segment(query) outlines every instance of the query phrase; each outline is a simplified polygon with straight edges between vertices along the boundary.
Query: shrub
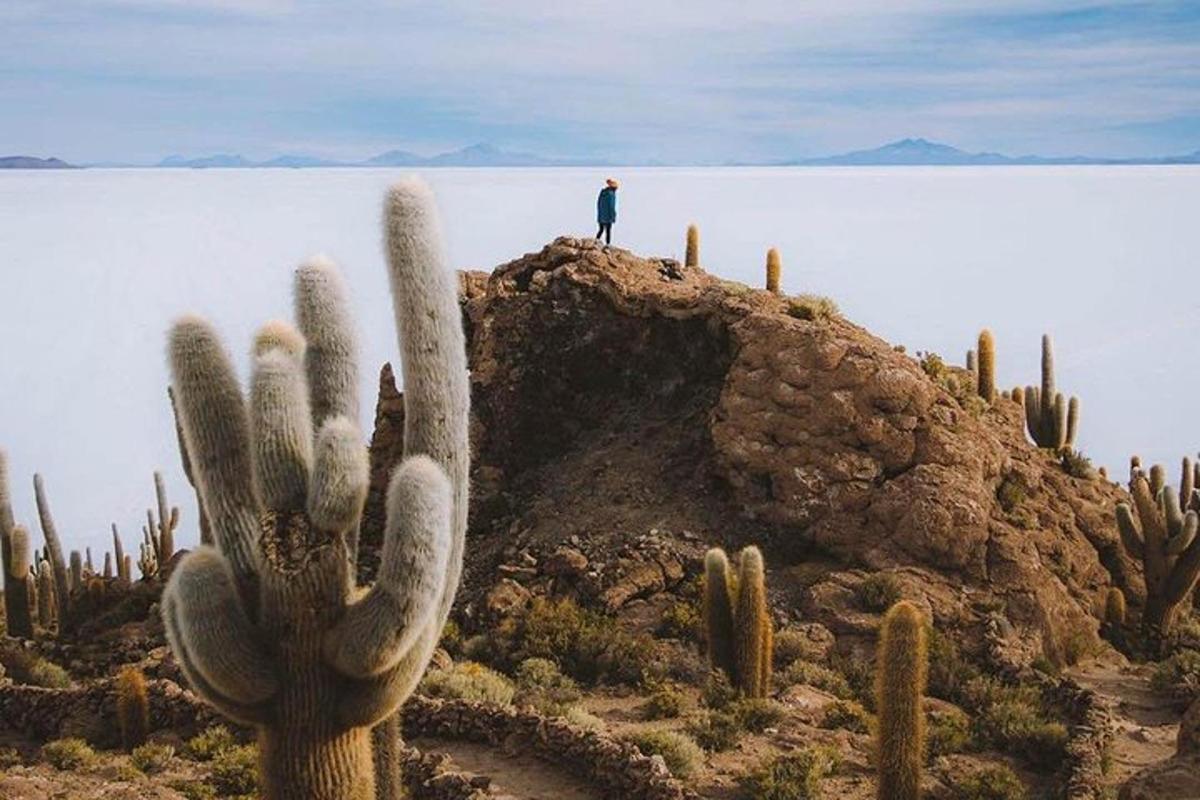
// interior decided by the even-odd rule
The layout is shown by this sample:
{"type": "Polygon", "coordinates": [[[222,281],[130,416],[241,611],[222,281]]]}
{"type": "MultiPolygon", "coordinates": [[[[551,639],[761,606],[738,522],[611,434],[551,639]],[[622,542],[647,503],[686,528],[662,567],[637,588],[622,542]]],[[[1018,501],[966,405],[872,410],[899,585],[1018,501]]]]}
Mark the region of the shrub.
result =
{"type": "Polygon", "coordinates": [[[15,683],[54,689],[67,688],[71,682],[69,674],[60,666],[32,652],[20,648],[9,647],[0,649],[0,663],[5,669],[8,675],[15,683]]]}
{"type": "Polygon", "coordinates": [[[1069,475],[1076,478],[1087,480],[1093,480],[1098,476],[1090,459],[1081,452],[1070,448],[1065,448],[1061,453],[1061,461],[1064,471],[1069,475]]]}
{"type": "Polygon", "coordinates": [[[530,705],[542,713],[557,716],[563,715],[568,708],[579,700],[581,695],[577,685],[570,677],[563,675],[555,663],[547,659],[533,658],[524,660],[517,668],[515,678],[517,690],[515,701],[519,704],[530,705]]]}
{"type": "Polygon", "coordinates": [[[798,660],[792,663],[784,672],[783,679],[786,685],[802,684],[812,686],[842,699],[850,699],[854,694],[848,681],[841,673],[819,664],[802,660],[798,660]]]}
{"type": "Polygon", "coordinates": [[[536,597],[513,633],[514,646],[522,658],[537,657],[553,660],[569,675],[588,684],[605,681],[614,683],[635,684],[643,682],[655,668],[653,640],[646,636],[636,636],[628,633],[606,616],[580,608],[571,598],[554,601],[536,597]]]}
{"type": "Polygon", "coordinates": [[[810,321],[825,321],[839,316],[839,310],[837,304],[830,298],[812,294],[800,294],[788,299],[787,313],[794,318],[810,321]]]}
{"type": "Polygon", "coordinates": [[[1011,769],[1003,765],[990,765],[956,779],[953,773],[949,775],[956,797],[962,800],[1024,800],[1028,796],[1024,785],[1011,769]]]}
{"type": "Polygon", "coordinates": [[[868,611],[878,613],[885,611],[890,608],[901,599],[901,591],[900,584],[894,576],[886,573],[875,573],[863,579],[855,589],[855,594],[858,601],[863,608],[868,611]]]}
{"type": "Polygon", "coordinates": [[[724,672],[720,671],[713,671],[708,675],[702,688],[701,701],[707,708],[718,710],[727,710],[739,700],[739,693],[732,686],[724,672]]]}
{"type": "Polygon", "coordinates": [[[192,780],[178,780],[170,782],[169,787],[179,793],[187,800],[213,800],[216,796],[216,791],[214,787],[208,784],[192,780]]]}
{"type": "Polygon", "coordinates": [[[856,733],[865,734],[871,731],[873,724],[872,715],[860,704],[851,700],[838,700],[831,704],[826,710],[821,722],[821,728],[832,729],[842,728],[856,733]]]}
{"type": "Polygon", "coordinates": [[[575,726],[586,730],[599,731],[603,730],[605,727],[603,720],[578,706],[572,706],[567,708],[562,716],[571,724],[575,726]]]}
{"type": "Polygon", "coordinates": [[[966,714],[956,710],[946,710],[927,715],[926,735],[927,757],[931,760],[943,755],[963,752],[969,749],[972,744],[970,721],[966,714]]]}
{"type": "Polygon", "coordinates": [[[69,771],[88,768],[96,762],[96,753],[82,738],[65,738],[49,742],[42,746],[41,751],[43,758],[57,769],[69,771]]]}
{"type": "Polygon", "coordinates": [[[768,728],[776,726],[784,717],[784,707],[779,703],[768,699],[758,698],[745,698],[736,702],[731,709],[740,726],[749,732],[760,733],[768,728]]]}
{"type": "Polygon", "coordinates": [[[670,730],[646,730],[629,733],[623,738],[637,746],[644,755],[660,755],[673,775],[678,778],[687,778],[693,775],[703,762],[703,752],[693,739],[682,733],[670,730]]]}
{"type": "Polygon", "coordinates": [[[258,791],[257,751],[254,746],[240,745],[222,750],[215,755],[211,762],[211,773],[209,781],[221,796],[237,795],[248,795],[258,791]]]}
{"type": "Polygon", "coordinates": [[[919,365],[928,377],[939,383],[943,382],[948,374],[948,370],[943,360],[938,354],[931,352],[922,352],[918,351],[919,365]]]}
{"type": "Polygon", "coordinates": [[[449,619],[446,623],[438,644],[452,656],[457,657],[461,652],[464,641],[460,626],[453,619],[449,619]]]}
{"type": "Polygon", "coordinates": [[[1151,678],[1152,686],[1157,690],[1171,694],[1180,704],[1189,704],[1200,695],[1200,651],[1189,649],[1182,649],[1156,665],[1151,678]]]}
{"type": "Polygon", "coordinates": [[[1034,766],[1043,769],[1053,769],[1062,763],[1068,738],[1066,727],[1062,723],[1052,720],[1043,707],[1040,692],[1032,687],[1007,686],[989,678],[978,678],[968,686],[966,693],[972,707],[979,709],[974,718],[974,732],[977,738],[1002,750],[1021,756],[1034,766]]]}
{"type": "Polygon", "coordinates": [[[507,705],[512,703],[516,691],[512,682],[503,675],[481,664],[474,662],[460,662],[455,664],[448,670],[435,670],[427,673],[420,683],[420,691],[428,697],[458,699],[507,705]]]}
{"type": "Polygon", "coordinates": [[[818,797],[821,781],[836,769],[839,759],[836,752],[828,748],[807,748],[797,752],[777,756],[764,762],[744,777],[742,783],[750,800],[807,800],[818,797]]]}
{"type": "Polygon", "coordinates": [[[221,752],[237,746],[237,741],[232,733],[224,725],[216,725],[208,728],[188,741],[187,746],[187,751],[196,761],[209,761],[221,752]]]}
{"type": "Polygon", "coordinates": [[[1023,503],[1027,496],[1028,489],[1020,475],[1015,472],[1007,472],[997,487],[996,492],[997,501],[1004,512],[1010,513],[1023,503]]]}
{"type": "Polygon", "coordinates": [[[700,638],[701,624],[700,612],[695,602],[677,601],[666,608],[663,613],[659,630],[662,635],[689,641],[696,641],[700,638]]]}
{"type": "Polygon", "coordinates": [[[805,634],[799,630],[786,628],[776,633],[774,640],[774,664],[781,669],[785,669],[793,663],[802,659],[806,659],[812,654],[813,644],[805,634]]]}
{"type": "Polygon", "coordinates": [[[175,754],[174,747],[164,744],[147,743],[134,748],[131,754],[131,762],[139,770],[144,773],[151,774],[163,771],[175,754]]]}
{"type": "Polygon", "coordinates": [[[831,660],[831,666],[841,675],[849,686],[851,698],[859,701],[868,710],[874,712],[876,703],[874,665],[872,659],[858,658],[851,656],[837,656],[831,660]]]}
{"type": "Polygon", "coordinates": [[[642,709],[643,718],[650,720],[668,719],[678,717],[682,712],[685,700],[683,692],[676,686],[669,684],[660,684],[655,686],[642,709]]]}
{"type": "Polygon", "coordinates": [[[688,723],[687,731],[698,744],[707,751],[717,752],[727,750],[735,746],[741,737],[742,728],[734,714],[722,711],[709,711],[701,714],[688,723]]]}
{"type": "Polygon", "coordinates": [[[0,747],[0,770],[17,766],[23,763],[23,759],[20,752],[15,747],[0,747]]]}
{"type": "Polygon", "coordinates": [[[963,657],[956,643],[949,637],[938,631],[930,625],[927,629],[927,642],[929,657],[927,684],[927,693],[931,696],[959,703],[964,697],[967,685],[980,676],[979,668],[963,657]]]}

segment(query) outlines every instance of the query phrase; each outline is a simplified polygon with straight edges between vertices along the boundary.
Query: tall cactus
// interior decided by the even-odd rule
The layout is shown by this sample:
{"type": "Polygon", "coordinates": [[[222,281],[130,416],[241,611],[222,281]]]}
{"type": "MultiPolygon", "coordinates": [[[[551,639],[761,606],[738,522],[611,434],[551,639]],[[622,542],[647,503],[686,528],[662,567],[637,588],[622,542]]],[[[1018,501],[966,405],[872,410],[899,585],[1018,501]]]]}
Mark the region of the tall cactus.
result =
{"type": "Polygon", "coordinates": [[[775,248],[770,248],[767,253],[766,268],[766,289],[775,294],[779,294],[781,290],[781,257],[779,251],[775,248]]]}
{"type": "Polygon", "coordinates": [[[928,663],[925,624],[919,608],[907,601],[900,601],[891,608],[884,619],[880,636],[876,676],[877,707],[879,715],[877,728],[878,798],[882,800],[915,800],[919,799],[924,746],[924,722],[923,701],[928,663]]]}
{"type": "Polygon", "coordinates": [[[164,478],[160,472],[155,471],[153,475],[155,487],[157,514],[151,509],[146,510],[147,524],[143,529],[145,541],[152,547],[154,557],[157,564],[164,567],[174,554],[174,532],[178,526],[180,514],[178,507],[170,506],[167,500],[164,478]]]}
{"type": "Polygon", "coordinates": [[[38,598],[37,610],[39,626],[45,631],[50,629],[54,622],[54,580],[49,561],[42,559],[39,564],[37,572],[38,598]]]}
{"type": "Polygon", "coordinates": [[[689,224],[686,236],[685,267],[699,267],[699,247],[700,247],[698,227],[694,224],[689,224]]]}
{"type": "Polygon", "coordinates": [[[15,525],[8,479],[7,453],[0,448],[0,571],[5,577],[5,587],[4,600],[6,619],[12,619],[13,612],[14,593],[8,590],[7,577],[11,563],[11,532],[15,525]]]}
{"type": "Polygon", "coordinates": [[[83,560],[81,554],[76,550],[70,551],[70,588],[72,592],[77,592],[82,589],[84,578],[83,560]]]}
{"type": "Polygon", "coordinates": [[[993,401],[996,392],[995,371],[995,345],[993,336],[990,330],[984,328],[978,336],[977,351],[978,370],[977,387],[979,396],[989,403],[993,401]]]}
{"type": "Polygon", "coordinates": [[[1024,392],[1024,401],[1027,425],[1030,436],[1039,447],[1060,450],[1074,445],[1078,427],[1080,410],[1078,398],[1073,397],[1069,400],[1056,390],[1052,344],[1049,335],[1044,335],[1042,339],[1041,387],[1027,386],[1024,392]]]}
{"type": "Polygon", "coordinates": [[[1142,561],[1146,587],[1146,601],[1142,614],[1142,626],[1153,638],[1165,637],[1170,633],[1179,604],[1190,594],[1200,574],[1200,494],[1194,491],[1186,500],[1186,512],[1173,487],[1164,484],[1156,493],[1140,469],[1134,468],[1129,489],[1134,506],[1120,502],[1116,508],[1116,516],[1122,543],[1129,555],[1142,561]]]}
{"type": "Polygon", "coordinates": [[[756,547],[747,547],[739,555],[736,576],[732,571],[726,554],[719,548],[710,549],[705,557],[704,617],[710,665],[725,672],[736,687],[749,697],[765,697],[770,687],[772,663],[773,629],[766,597],[762,554],[756,547]]]}
{"type": "Polygon", "coordinates": [[[60,633],[69,627],[71,603],[70,588],[66,563],[63,556],[62,546],[46,495],[44,480],[40,474],[34,474],[35,500],[48,556],[53,571],[57,612],[58,628],[60,633]]]}
{"type": "Polygon", "coordinates": [[[118,579],[126,583],[131,582],[131,577],[126,570],[126,562],[123,544],[120,535],[119,530],[116,524],[112,523],[111,527],[113,540],[114,554],[118,579]]]}
{"type": "MultiPolygon", "coordinates": [[[[376,796],[369,729],[392,714],[415,687],[435,647],[460,579],[466,522],[469,388],[455,276],[445,267],[431,192],[419,181],[407,181],[390,189],[385,219],[392,288],[404,368],[406,457],[390,479],[386,530],[378,582],[368,592],[355,591],[346,541],[358,522],[368,482],[366,449],[349,412],[347,388],[333,377],[352,373],[354,354],[310,347],[303,363],[278,347],[256,356],[248,409],[229,359],[214,330],[200,318],[188,317],[173,326],[169,351],[181,425],[195,476],[219,548],[199,547],[179,563],[163,595],[163,612],[171,647],[192,687],[227,717],[257,726],[265,800],[371,800],[376,796]]],[[[301,330],[308,341],[330,341],[328,329],[349,321],[339,273],[323,260],[300,267],[295,291],[321,294],[296,299],[313,313],[300,315],[301,330]]]]}
{"type": "Polygon", "coordinates": [[[8,613],[7,630],[9,635],[28,639],[34,636],[30,603],[30,588],[29,584],[31,548],[28,532],[22,525],[14,525],[9,534],[9,559],[5,576],[5,592],[12,595],[12,603],[6,603],[8,613]]]}

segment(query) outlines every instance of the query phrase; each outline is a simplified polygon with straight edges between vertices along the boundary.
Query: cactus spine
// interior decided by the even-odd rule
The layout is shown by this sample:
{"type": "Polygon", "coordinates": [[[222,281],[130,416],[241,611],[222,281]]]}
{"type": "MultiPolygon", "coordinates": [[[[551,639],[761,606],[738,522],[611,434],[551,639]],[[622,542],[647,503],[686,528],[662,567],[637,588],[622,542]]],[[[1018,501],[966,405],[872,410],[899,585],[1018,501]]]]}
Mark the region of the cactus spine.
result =
{"type": "Polygon", "coordinates": [[[685,267],[699,267],[699,232],[698,227],[694,224],[689,224],[687,229],[686,240],[685,267]]]}
{"type": "Polygon", "coordinates": [[[983,329],[978,336],[978,378],[977,383],[979,396],[989,403],[993,400],[996,392],[995,371],[995,345],[993,336],[989,329],[983,329]]]}
{"type": "Polygon", "coordinates": [[[11,604],[6,603],[9,616],[7,620],[8,635],[27,639],[33,638],[33,627],[30,606],[30,588],[29,582],[30,566],[30,543],[28,531],[22,525],[14,525],[9,534],[9,549],[10,553],[8,567],[5,577],[5,593],[13,595],[11,604]]]}
{"type": "MultiPolygon", "coordinates": [[[[406,455],[389,482],[384,543],[377,584],[365,592],[355,591],[347,544],[360,516],[368,482],[366,447],[348,410],[348,389],[337,377],[354,374],[354,354],[325,349],[304,364],[278,347],[256,356],[248,410],[230,360],[212,327],[194,316],[178,321],[171,332],[169,354],[180,422],[198,486],[218,547],[199,547],[178,563],[163,594],[162,608],[170,645],[193,689],[226,716],[258,728],[264,800],[373,800],[376,796],[370,729],[393,714],[421,678],[448,614],[461,573],[467,506],[469,384],[455,275],[445,267],[431,192],[419,181],[407,181],[389,191],[385,221],[394,304],[404,366],[406,455]],[[328,409],[328,417],[311,416],[315,409],[328,409]]],[[[297,298],[301,330],[307,342],[352,341],[349,332],[324,330],[350,320],[339,273],[326,261],[302,265],[295,290],[322,295],[297,298]]]]}
{"type": "Polygon", "coordinates": [[[924,716],[922,702],[925,687],[928,660],[924,619],[916,606],[906,601],[900,601],[893,606],[885,616],[881,630],[876,677],[876,689],[879,717],[877,730],[878,796],[879,800],[915,800],[919,798],[924,746],[924,716]]]}
{"type": "Polygon", "coordinates": [[[767,253],[766,268],[766,289],[771,292],[778,295],[781,291],[780,287],[781,275],[781,258],[779,252],[776,248],[770,248],[767,253]]]}
{"type": "MultiPolygon", "coordinates": [[[[1130,556],[1142,562],[1146,587],[1146,601],[1142,615],[1142,626],[1153,638],[1164,637],[1170,633],[1179,604],[1190,594],[1200,574],[1200,495],[1195,492],[1186,500],[1186,513],[1173,487],[1162,485],[1156,492],[1138,467],[1134,467],[1129,489],[1133,505],[1120,502],[1116,508],[1116,516],[1122,543],[1130,556]]],[[[1151,469],[1151,474],[1164,475],[1164,470],[1151,469]]]]}
{"type": "Polygon", "coordinates": [[[144,743],[149,731],[149,708],[146,679],[140,669],[130,666],[121,671],[116,682],[116,694],[118,722],[123,747],[127,752],[144,743]]]}
{"type": "Polygon", "coordinates": [[[717,547],[707,552],[705,560],[704,615],[710,665],[726,673],[736,687],[749,697],[765,697],[769,691],[772,665],[773,629],[766,597],[762,553],[755,547],[747,547],[739,554],[737,575],[733,574],[726,553],[717,547]]]}
{"type": "Polygon", "coordinates": [[[1056,391],[1053,351],[1050,336],[1044,335],[1042,339],[1042,379],[1040,387],[1025,387],[1024,398],[1027,427],[1031,438],[1040,447],[1058,450],[1074,446],[1079,420],[1079,403],[1077,398],[1071,397],[1069,403],[1065,396],[1056,391]]]}
{"type": "Polygon", "coordinates": [[[53,571],[57,612],[56,616],[60,634],[69,626],[71,605],[70,588],[66,563],[64,559],[61,544],[45,492],[44,481],[40,474],[34,475],[35,500],[46,546],[47,553],[53,571]]]}

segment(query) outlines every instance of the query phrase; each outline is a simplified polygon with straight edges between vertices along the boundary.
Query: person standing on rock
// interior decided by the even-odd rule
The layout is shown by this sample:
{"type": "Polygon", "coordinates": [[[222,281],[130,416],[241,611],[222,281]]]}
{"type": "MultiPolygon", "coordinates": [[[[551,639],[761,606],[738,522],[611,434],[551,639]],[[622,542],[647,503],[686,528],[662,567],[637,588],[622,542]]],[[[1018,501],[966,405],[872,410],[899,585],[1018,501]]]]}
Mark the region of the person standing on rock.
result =
{"type": "Polygon", "coordinates": [[[605,187],[599,193],[597,204],[597,217],[599,225],[595,240],[599,240],[604,237],[606,246],[611,244],[611,229],[616,220],[617,202],[617,191],[620,183],[614,178],[607,178],[605,187]]]}

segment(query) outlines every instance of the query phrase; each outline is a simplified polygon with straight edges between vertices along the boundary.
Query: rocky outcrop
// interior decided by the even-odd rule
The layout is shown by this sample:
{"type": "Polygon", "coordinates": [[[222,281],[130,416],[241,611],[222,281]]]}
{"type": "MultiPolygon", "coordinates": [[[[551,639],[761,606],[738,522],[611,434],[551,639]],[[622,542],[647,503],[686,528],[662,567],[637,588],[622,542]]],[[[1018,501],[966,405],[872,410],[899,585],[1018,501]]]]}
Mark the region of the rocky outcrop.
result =
{"type": "Polygon", "coordinates": [[[939,626],[977,625],[986,614],[1002,608],[1014,652],[1066,662],[1097,644],[1097,610],[1107,586],[1119,584],[1136,605],[1142,594],[1135,567],[1122,556],[1112,518],[1122,491],[1106,481],[1070,477],[1056,459],[1026,442],[1019,404],[1000,398],[991,406],[961,402],[910,357],[844,319],[810,320],[793,316],[790,300],[686,268],[677,280],[665,264],[583,240],[559,239],[541,251],[461,281],[472,372],[476,476],[466,602],[483,597],[503,567],[528,551],[540,559],[568,546],[585,556],[588,567],[561,588],[594,593],[608,609],[670,587],[678,570],[650,552],[625,553],[621,545],[653,529],[683,566],[707,544],[765,543],[769,569],[801,562],[816,552],[866,570],[906,569],[929,578],[912,584],[946,588],[924,595],[939,626]]]}

